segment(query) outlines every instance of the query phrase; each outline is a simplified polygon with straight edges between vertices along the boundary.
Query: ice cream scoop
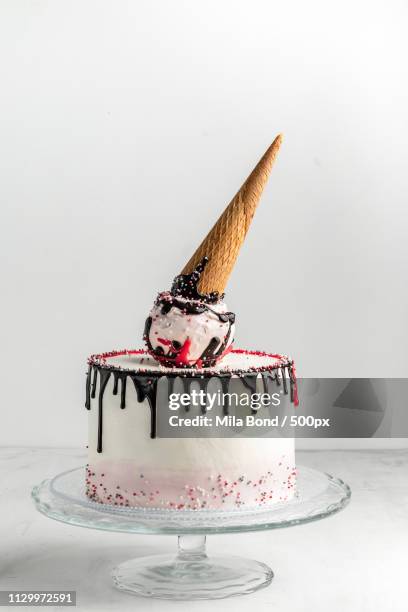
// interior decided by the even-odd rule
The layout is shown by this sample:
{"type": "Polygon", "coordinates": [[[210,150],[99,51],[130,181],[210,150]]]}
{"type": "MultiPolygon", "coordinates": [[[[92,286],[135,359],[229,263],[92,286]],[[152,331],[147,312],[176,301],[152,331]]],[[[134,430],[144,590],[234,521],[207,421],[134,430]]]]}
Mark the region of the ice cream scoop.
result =
{"type": "Polygon", "coordinates": [[[144,339],[151,354],[164,365],[179,367],[209,367],[221,359],[232,347],[235,328],[235,315],[227,309],[224,299],[224,290],[250,225],[283,138],[279,135],[273,142],[181,272],[174,280],[171,290],[159,294],[145,324],[144,339]]]}
{"type": "Polygon", "coordinates": [[[235,328],[235,314],[228,311],[227,307],[221,296],[214,294],[202,295],[197,292],[197,282],[208,261],[205,257],[191,275],[181,275],[176,278],[170,292],[160,292],[146,322],[144,337],[146,343],[151,353],[164,365],[180,367],[207,367],[214,364],[226,354],[232,346],[235,328]]]}

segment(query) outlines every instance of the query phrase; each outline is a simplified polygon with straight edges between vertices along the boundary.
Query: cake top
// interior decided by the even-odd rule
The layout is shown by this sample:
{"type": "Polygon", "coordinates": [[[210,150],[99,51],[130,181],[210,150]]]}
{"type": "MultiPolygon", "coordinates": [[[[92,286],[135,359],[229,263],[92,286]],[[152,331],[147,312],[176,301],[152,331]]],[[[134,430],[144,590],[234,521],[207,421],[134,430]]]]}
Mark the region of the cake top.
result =
{"type": "Polygon", "coordinates": [[[167,367],[156,361],[148,351],[141,349],[137,350],[124,350],[92,355],[88,360],[88,364],[106,369],[122,371],[142,375],[198,377],[210,377],[214,375],[241,376],[246,374],[268,372],[293,365],[293,361],[287,356],[256,351],[251,351],[240,349],[233,349],[224,357],[222,361],[209,368],[187,368],[167,367]]]}

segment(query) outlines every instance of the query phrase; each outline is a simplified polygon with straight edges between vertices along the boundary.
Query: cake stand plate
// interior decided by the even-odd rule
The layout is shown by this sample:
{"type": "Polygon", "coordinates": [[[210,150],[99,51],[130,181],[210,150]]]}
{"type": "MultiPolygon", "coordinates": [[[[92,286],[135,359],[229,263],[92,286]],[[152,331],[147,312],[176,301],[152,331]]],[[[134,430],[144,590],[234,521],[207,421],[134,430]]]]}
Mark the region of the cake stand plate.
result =
{"type": "Polygon", "coordinates": [[[208,557],[205,548],[206,535],[214,534],[268,530],[298,525],[322,519],[336,513],[346,506],[350,499],[351,493],[349,486],[339,479],[325,473],[301,466],[298,470],[295,497],[290,501],[277,504],[268,509],[238,509],[227,511],[202,510],[140,509],[106,505],[91,501],[85,496],[84,467],[62,473],[49,480],[44,481],[33,489],[32,496],[37,509],[47,517],[73,525],[102,530],[144,534],[178,534],[178,555],[157,555],[132,559],[116,567],[112,574],[115,586],[124,591],[138,595],[177,600],[216,599],[249,593],[269,585],[273,578],[273,572],[266,564],[234,556],[208,557]]]}

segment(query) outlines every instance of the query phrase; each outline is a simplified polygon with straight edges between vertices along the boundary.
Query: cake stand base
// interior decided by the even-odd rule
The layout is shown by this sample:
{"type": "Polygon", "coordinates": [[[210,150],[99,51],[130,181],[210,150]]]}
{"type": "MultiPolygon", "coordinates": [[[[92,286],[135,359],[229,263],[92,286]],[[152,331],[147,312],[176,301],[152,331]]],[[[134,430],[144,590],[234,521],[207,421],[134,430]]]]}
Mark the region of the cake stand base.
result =
{"type": "Polygon", "coordinates": [[[242,508],[231,510],[171,510],[164,508],[131,508],[101,504],[88,499],[85,492],[85,467],[79,468],[62,473],[34,487],[32,496],[37,509],[47,517],[72,525],[107,531],[127,533],[178,535],[179,548],[177,555],[159,555],[133,559],[121,564],[113,570],[114,585],[119,589],[135,595],[165,599],[181,600],[216,599],[251,593],[270,584],[273,578],[273,572],[268,566],[260,562],[233,556],[207,556],[205,549],[206,536],[213,534],[230,534],[290,527],[320,520],[342,510],[350,501],[351,489],[339,478],[302,466],[297,467],[296,493],[292,499],[266,508],[242,508]]]}
{"type": "Polygon", "coordinates": [[[206,536],[185,535],[178,538],[178,554],[156,555],[130,560],[119,565],[113,570],[112,575],[115,586],[119,589],[135,595],[165,599],[182,600],[218,599],[251,593],[270,584],[273,578],[273,572],[267,565],[253,560],[232,556],[220,556],[208,557],[205,548],[206,536]]]}

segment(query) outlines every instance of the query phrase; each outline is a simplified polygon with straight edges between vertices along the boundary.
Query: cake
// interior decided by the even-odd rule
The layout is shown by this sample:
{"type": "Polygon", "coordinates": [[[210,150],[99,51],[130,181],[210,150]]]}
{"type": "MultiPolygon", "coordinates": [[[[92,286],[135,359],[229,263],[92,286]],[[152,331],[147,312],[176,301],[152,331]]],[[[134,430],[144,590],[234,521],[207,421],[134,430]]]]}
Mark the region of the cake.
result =
{"type": "MultiPolygon", "coordinates": [[[[145,348],[107,352],[89,357],[86,384],[86,407],[89,411],[88,462],[86,469],[86,494],[93,502],[128,507],[163,508],[176,511],[211,509],[263,508],[290,500],[295,493],[296,475],[294,439],[276,436],[272,438],[230,437],[172,438],[157,436],[158,415],[168,408],[169,397],[176,384],[182,384],[185,393],[190,393],[194,385],[205,390],[209,385],[218,386],[224,394],[216,407],[226,416],[234,413],[231,390],[249,394],[259,390],[266,394],[279,387],[294,404],[298,403],[294,361],[285,355],[234,348],[235,314],[229,311],[225,302],[224,290],[251,222],[281,143],[282,136],[278,136],[178,276],[174,280],[170,290],[159,293],[147,318],[143,335],[145,348]]],[[[198,411],[206,413],[204,404],[198,411]]],[[[187,404],[184,409],[188,413],[191,407],[187,404]]],[[[258,411],[248,407],[254,415],[258,411]]]]}

